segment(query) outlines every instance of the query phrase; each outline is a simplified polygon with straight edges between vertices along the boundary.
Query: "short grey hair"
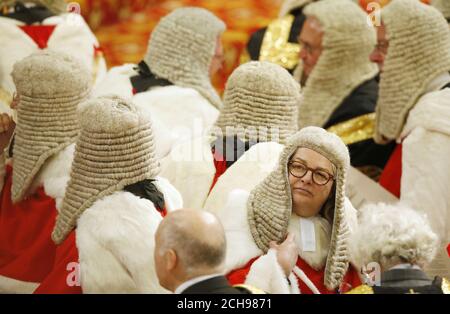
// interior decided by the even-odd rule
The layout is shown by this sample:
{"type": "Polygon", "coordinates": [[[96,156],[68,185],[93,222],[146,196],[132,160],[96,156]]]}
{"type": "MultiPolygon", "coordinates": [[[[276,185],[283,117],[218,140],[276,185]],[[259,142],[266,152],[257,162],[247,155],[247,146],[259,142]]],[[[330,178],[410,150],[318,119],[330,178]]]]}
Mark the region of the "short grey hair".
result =
{"type": "Polygon", "coordinates": [[[437,236],[432,230],[426,217],[419,212],[408,207],[400,203],[395,205],[391,205],[382,203],[371,204],[362,209],[359,219],[359,223],[354,233],[350,239],[350,249],[354,259],[360,266],[373,262],[378,263],[385,271],[399,263],[407,263],[417,265],[423,267],[430,263],[434,257],[436,253],[439,241],[437,236]]]}
{"type": "Polygon", "coordinates": [[[170,228],[162,228],[160,236],[161,241],[159,249],[160,253],[164,250],[171,249],[175,251],[187,274],[191,275],[195,275],[198,270],[202,268],[214,269],[218,269],[222,267],[224,263],[226,254],[226,239],[224,230],[221,224],[218,222],[218,229],[216,233],[212,234],[208,237],[199,237],[192,229],[196,227],[180,220],[172,221],[170,228]]]}

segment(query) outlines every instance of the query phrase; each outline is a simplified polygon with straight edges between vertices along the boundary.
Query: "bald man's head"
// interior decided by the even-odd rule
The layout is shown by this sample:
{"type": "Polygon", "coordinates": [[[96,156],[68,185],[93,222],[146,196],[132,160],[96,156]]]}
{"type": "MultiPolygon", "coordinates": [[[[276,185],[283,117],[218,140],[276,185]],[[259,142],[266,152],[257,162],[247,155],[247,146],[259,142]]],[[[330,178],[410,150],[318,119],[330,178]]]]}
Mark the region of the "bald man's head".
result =
{"type": "MultiPolygon", "coordinates": [[[[163,259],[170,259],[170,257],[163,257],[173,251],[176,256],[176,262],[174,267],[180,267],[188,277],[204,275],[204,272],[214,272],[221,271],[225,259],[226,249],[226,243],[225,234],[222,225],[214,215],[208,212],[186,209],[182,209],[169,213],[163,220],[158,228],[156,235],[156,246],[155,259],[161,258],[160,263],[165,263],[163,259]]],[[[170,260],[165,262],[170,264],[170,260]]],[[[159,270],[163,272],[166,270],[159,270]]]]}

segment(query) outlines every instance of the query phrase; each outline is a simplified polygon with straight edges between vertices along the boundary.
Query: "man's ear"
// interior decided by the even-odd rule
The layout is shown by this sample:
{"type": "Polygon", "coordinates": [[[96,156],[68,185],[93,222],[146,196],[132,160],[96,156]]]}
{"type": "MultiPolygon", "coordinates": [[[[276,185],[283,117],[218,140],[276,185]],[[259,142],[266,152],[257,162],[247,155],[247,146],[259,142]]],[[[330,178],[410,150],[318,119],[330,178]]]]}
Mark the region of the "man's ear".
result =
{"type": "Polygon", "coordinates": [[[167,270],[170,271],[174,270],[177,266],[178,262],[178,258],[176,253],[174,250],[170,249],[171,250],[166,251],[164,256],[166,267],[167,270]]]}

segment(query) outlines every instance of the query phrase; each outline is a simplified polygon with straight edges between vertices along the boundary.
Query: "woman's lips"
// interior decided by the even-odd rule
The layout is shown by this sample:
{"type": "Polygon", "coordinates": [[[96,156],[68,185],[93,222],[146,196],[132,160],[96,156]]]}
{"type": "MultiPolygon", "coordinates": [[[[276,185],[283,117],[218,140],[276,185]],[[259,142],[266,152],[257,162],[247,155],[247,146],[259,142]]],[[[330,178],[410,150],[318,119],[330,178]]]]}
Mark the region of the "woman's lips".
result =
{"type": "Polygon", "coordinates": [[[294,190],[298,192],[298,193],[303,195],[312,197],[313,195],[310,191],[306,190],[307,189],[296,187],[298,188],[294,188],[294,190]]]}

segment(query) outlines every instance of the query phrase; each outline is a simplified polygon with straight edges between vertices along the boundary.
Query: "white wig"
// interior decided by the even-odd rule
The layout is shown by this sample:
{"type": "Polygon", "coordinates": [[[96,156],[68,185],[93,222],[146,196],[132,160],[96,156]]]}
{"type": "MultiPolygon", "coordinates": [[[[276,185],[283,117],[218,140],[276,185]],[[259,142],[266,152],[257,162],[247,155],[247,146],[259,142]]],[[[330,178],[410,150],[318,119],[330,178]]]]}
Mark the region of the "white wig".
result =
{"type": "Polygon", "coordinates": [[[430,263],[435,256],[438,244],[438,237],[432,230],[427,219],[417,211],[400,204],[392,205],[381,203],[377,204],[370,204],[361,210],[359,220],[359,224],[350,240],[350,247],[352,256],[355,262],[360,266],[373,262],[378,263],[384,271],[400,263],[408,263],[417,265],[423,267],[430,263]]]}

